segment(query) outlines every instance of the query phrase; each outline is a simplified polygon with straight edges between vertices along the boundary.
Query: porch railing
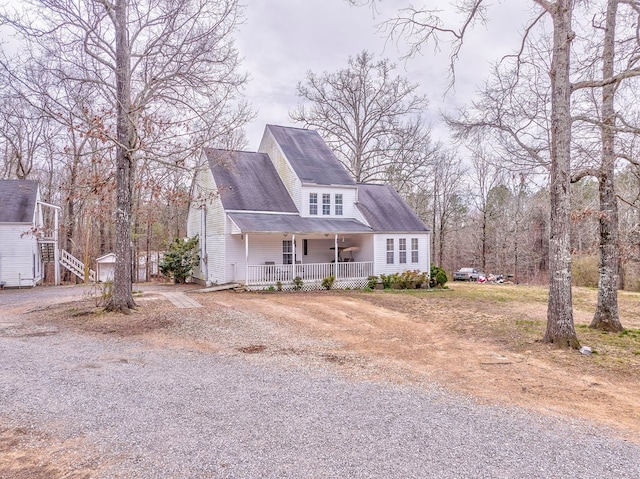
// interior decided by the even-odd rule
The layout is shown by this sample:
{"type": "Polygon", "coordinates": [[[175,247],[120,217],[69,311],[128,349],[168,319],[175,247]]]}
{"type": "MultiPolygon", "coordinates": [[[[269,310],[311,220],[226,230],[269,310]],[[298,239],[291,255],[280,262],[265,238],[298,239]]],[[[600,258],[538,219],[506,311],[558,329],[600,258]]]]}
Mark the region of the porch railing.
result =
{"type": "Polygon", "coordinates": [[[364,287],[369,276],[373,274],[373,262],[340,262],[338,263],[279,264],[249,265],[246,285],[248,289],[262,289],[279,284],[284,289],[293,289],[293,279],[299,276],[302,280],[302,289],[318,289],[323,279],[330,276],[335,276],[334,287],[339,288],[349,287],[354,288],[364,287]]]}

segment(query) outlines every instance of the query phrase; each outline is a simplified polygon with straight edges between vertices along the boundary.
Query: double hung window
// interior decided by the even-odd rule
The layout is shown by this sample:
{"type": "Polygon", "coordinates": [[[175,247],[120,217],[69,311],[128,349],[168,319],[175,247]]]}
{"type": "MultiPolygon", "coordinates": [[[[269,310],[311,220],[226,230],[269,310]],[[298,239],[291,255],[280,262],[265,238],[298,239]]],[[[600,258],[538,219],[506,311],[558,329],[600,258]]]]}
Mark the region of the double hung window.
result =
{"type": "Polygon", "coordinates": [[[310,193],[309,196],[309,214],[312,215],[317,215],[318,213],[318,197],[317,193],[310,193]]]}
{"type": "Polygon", "coordinates": [[[386,240],[386,260],[387,264],[394,264],[394,239],[390,238],[386,240]]]}
{"type": "Polygon", "coordinates": [[[407,249],[406,238],[400,238],[399,241],[399,263],[404,265],[407,261],[407,249]]]}
{"type": "Polygon", "coordinates": [[[335,216],[339,216],[343,215],[343,195],[341,194],[335,194],[335,216]]]}
{"type": "Polygon", "coordinates": [[[331,195],[329,194],[322,194],[322,214],[325,215],[330,215],[331,211],[331,195]]]}
{"type": "Polygon", "coordinates": [[[419,261],[418,246],[418,238],[412,238],[411,241],[411,262],[414,263],[418,263],[419,261]]]}
{"type": "Polygon", "coordinates": [[[284,240],[283,243],[283,264],[293,264],[293,244],[291,240],[284,240]]]}

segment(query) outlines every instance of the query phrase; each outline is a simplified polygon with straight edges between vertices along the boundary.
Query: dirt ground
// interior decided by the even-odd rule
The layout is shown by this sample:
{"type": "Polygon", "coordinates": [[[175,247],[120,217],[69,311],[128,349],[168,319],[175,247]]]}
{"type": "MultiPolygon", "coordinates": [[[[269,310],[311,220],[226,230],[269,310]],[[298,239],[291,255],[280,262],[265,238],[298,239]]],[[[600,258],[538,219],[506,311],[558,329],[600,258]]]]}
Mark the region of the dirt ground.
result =
{"type": "MultiPolygon", "coordinates": [[[[530,295],[529,287],[454,283],[449,291],[399,292],[323,291],[308,293],[252,293],[228,291],[190,295],[205,307],[196,309],[178,309],[156,291],[145,292],[138,299],[140,309],[129,316],[100,313],[90,299],[29,312],[33,323],[52,323],[88,334],[135,336],[159,347],[187,348],[205,352],[231,351],[236,354],[291,355],[310,361],[322,360],[326,366],[355,379],[382,380],[428,387],[433,384],[491,403],[518,406],[556,417],[568,416],[593,421],[611,428],[611,434],[640,444],[640,294],[621,295],[621,320],[637,339],[621,348],[608,341],[611,337],[587,329],[595,302],[595,291],[582,292],[573,299],[576,328],[583,344],[593,346],[597,354],[586,356],[576,351],[558,350],[540,342],[546,319],[546,302],[540,292],[530,295]],[[219,320],[223,312],[238,312],[261,318],[259,328],[251,325],[219,320]],[[283,345],[283,333],[288,338],[298,338],[299,346],[283,345]],[[215,322],[215,334],[199,334],[215,322]],[[186,323],[191,329],[188,335],[180,332],[186,323]]],[[[18,444],[25,433],[0,429],[0,454],[40,455],[40,461],[47,462],[44,452],[34,446],[31,454],[18,444]]],[[[84,470],[71,477],[89,477],[84,470]]],[[[56,477],[33,474],[19,477],[56,477]]]]}
{"type": "MultiPolygon", "coordinates": [[[[520,406],[550,415],[565,415],[589,420],[610,426],[629,439],[640,443],[640,345],[620,368],[595,356],[585,356],[576,351],[558,350],[540,342],[546,319],[546,302],[469,302],[467,297],[444,291],[417,295],[385,293],[364,293],[306,294],[303,301],[294,293],[269,296],[227,293],[218,297],[233,308],[258,312],[305,335],[335,340],[341,346],[328,352],[338,359],[353,354],[379,365],[370,372],[386,380],[415,382],[434,381],[445,387],[488,401],[520,406]],[[535,332],[522,331],[530,321],[535,332]]],[[[591,313],[575,307],[576,325],[589,324],[591,313]]],[[[640,328],[640,314],[622,318],[626,328],[640,328]]],[[[454,284],[455,289],[503,287],[498,285],[454,284]]]]}

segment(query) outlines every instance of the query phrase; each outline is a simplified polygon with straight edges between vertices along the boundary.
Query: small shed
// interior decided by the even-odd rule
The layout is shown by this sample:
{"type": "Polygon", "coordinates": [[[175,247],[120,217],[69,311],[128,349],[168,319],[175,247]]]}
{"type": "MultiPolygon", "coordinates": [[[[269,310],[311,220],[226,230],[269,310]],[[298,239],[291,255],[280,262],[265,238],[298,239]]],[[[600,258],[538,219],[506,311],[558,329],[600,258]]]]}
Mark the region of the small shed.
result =
{"type": "Polygon", "coordinates": [[[97,281],[100,282],[113,281],[114,277],[115,265],[116,257],[115,253],[108,253],[96,259],[96,263],[97,281]]]}

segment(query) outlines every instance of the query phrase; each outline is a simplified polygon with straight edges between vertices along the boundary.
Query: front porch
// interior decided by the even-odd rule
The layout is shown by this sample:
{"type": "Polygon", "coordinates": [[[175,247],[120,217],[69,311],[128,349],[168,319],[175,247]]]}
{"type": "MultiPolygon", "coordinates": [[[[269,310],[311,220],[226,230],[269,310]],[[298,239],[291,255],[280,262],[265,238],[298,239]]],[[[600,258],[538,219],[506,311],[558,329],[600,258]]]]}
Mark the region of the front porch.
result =
{"type": "Polygon", "coordinates": [[[315,290],[323,288],[322,280],[332,275],[335,279],[333,289],[360,289],[366,287],[369,276],[373,275],[373,261],[367,261],[358,262],[350,261],[327,263],[315,263],[275,264],[248,265],[247,270],[246,289],[255,291],[268,289],[285,290],[315,290]],[[300,278],[301,282],[294,283],[294,278],[300,278]]]}

